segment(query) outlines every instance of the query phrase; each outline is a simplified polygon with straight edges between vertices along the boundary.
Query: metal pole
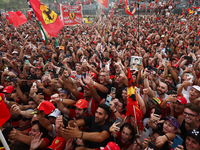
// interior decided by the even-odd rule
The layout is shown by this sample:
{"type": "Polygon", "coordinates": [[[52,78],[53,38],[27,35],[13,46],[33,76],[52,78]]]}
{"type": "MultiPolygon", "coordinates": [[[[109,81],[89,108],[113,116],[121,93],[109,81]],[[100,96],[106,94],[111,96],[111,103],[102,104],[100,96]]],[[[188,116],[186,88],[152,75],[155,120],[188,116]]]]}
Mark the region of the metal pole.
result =
{"type": "Polygon", "coordinates": [[[1,129],[0,132],[0,138],[3,145],[5,149],[6,150],[10,150],[10,149],[3,135],[1,129]]]}
{"type": "Polygon", "coordinates": [[[136,126],[138,126],[136,127],[137,131],[137,135],[139,135],[138,125],[137,122],[136,113],[135,109],[135,105],[133,105],[134,114],[136,126]]]}
{"type": "Polygon", "coordinates": [[[138,41],[139,39],[139,1],[138,3],[138,41]]]}

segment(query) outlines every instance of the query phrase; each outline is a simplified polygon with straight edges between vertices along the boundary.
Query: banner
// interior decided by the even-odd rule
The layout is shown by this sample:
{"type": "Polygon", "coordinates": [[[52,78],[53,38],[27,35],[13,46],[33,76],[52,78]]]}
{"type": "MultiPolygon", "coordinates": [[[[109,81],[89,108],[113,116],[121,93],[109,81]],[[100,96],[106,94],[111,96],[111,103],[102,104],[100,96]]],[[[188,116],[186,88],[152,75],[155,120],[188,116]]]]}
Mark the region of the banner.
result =
{"type": "Polygon", "coordinates": [[[25,15],[20,11],[15,12],[11,11],[8,11],[9,16],[12,22],[14,27],[17,27],[26,23],[27,21],[27,19],[25,15]]]}
{"type": "Polygon", "coordinates": [[[61,5],[61,18],[65,26],[69,26],[78,24],[82,24],[82,9],[81,5],[67,6],[69,5],[61,5]]]}
{"type": "Polygon", "coordinates": [[[108,0],[96,0],[99,2],[105,7],[108,8],[108,0]]]}
{"type": "Polygon", "coordinates": [[[46,31],[50,36],[57,37],[57,33],[64,27],[64,25],[62,21],[56,13],[49,8],[43,4],[38,0],[28,0],[29,3],[28,3],[31,8],[32,8],[34,13],[38,20],[39,20],[46,31]]]}
{"type": "Polygon", "coordinates": [[[194,12],[194,11],[188,8],[187,9],[189,14],[193,14],[194,12]]]}

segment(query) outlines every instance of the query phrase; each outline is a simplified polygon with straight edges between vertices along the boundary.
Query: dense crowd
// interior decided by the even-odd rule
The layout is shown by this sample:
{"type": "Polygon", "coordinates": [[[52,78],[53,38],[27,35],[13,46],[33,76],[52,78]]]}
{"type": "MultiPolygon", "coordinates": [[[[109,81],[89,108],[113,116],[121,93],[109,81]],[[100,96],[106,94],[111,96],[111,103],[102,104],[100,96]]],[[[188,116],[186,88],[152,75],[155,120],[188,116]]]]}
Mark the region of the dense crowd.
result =
{"type": "Polygon", "coordinates": [[[91,24],[66,27],[59,31],[57,38],[51,38],[47,41],[43,41],[39,28],[34,20],[16,28],[11,25],[2,17],[0,21],[0,42],[1,96],[11,113],[11,118],[0,128],[11,150],[32,150],[39,149],[68,150],[97,149],[106,150],[115,149],[132,150],[153,149],[166,150],[170,149],[181,150],[200,150],[200,52],[199,48],[200,44],[199,36],[200,32],[200,16],[172,14],[168,11],[161,10],[161,13],[146,16],[124,17],[117,14],[112,18],[95,18],[91,24]],[[127,115],[127,89],[128,83],[127,72],[130,67],[134,86],[136,91],[135,95],[142,113],[141,117],[144,128],[140,126],[134,115],[127,115]]]}

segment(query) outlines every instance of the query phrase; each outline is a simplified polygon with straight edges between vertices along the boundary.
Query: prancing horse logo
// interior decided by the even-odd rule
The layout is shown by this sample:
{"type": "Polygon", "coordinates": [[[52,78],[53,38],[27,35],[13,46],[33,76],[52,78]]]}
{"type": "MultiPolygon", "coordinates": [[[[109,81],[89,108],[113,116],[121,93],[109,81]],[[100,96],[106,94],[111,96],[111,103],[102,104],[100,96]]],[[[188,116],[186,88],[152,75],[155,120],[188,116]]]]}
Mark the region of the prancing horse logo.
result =
{"type": "Polygon", "coordinates": [[[72,11],[70,11],[69,16],[72,21],[75,17],[75,13],[72,11]]]}
{"type": "Polygon", "coordinates": [[[46,6],[44,5],[40,5],[40,11],[41,9],[43,19],[45,24],[47,25],[55,22],[57,18],[57,14],[46,6]]]}

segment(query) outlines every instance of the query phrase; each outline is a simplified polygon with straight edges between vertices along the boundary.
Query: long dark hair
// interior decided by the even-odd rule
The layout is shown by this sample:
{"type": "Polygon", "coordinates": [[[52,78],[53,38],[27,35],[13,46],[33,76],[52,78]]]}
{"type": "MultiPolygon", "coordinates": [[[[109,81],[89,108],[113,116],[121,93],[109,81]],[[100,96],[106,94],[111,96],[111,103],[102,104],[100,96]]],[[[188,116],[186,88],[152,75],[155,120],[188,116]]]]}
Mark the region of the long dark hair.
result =
{"type": "Polygon", "coordinates": [[[44,127],[42,125],[38,120],[36,120],[32,122],[32,126],[37,124],[39,128],[40,132],[42,132],[43,133],[42,138],[47,137],[48,137],[48,130],[44,127]]]}

